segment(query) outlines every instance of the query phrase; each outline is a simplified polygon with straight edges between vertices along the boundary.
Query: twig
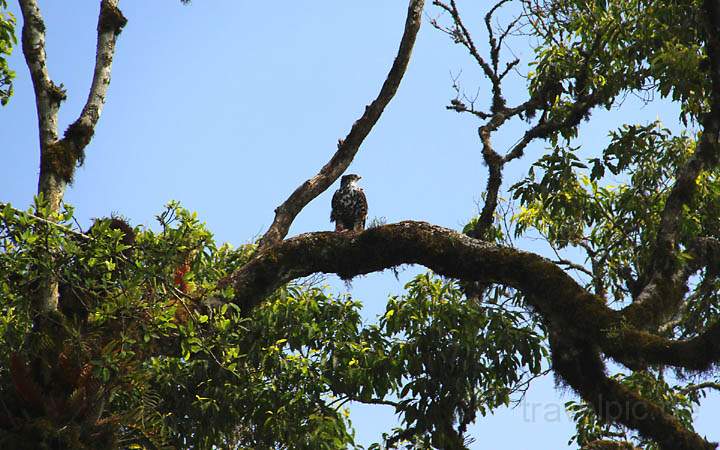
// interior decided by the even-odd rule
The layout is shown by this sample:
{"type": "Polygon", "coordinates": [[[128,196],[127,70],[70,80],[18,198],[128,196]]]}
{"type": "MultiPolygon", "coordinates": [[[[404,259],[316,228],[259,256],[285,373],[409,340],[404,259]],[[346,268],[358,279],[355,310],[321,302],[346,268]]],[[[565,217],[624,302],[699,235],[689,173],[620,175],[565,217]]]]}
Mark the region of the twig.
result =
{"type": "Polygon", "coordinates": [[[720,391],[720,383],[712,382],[704,382],[702,383],[694,384],[687,386],[680,390],[683,393],[688,393],[700,390],[707,389],[712,389],[720,391]]]}
{"type": "Polygon", "coordinates": [[[83,233],[72,229],[66,226],[24,211],[17,209],[13,207],[8,203],[0,202],[0,208],[10,208],[14,213],[18,215],[22,215],[33,220],[59,229],[65,232],[81,238],[83,239],[90,240],[93,238],[88,235],[84,234],[83,233]]]}

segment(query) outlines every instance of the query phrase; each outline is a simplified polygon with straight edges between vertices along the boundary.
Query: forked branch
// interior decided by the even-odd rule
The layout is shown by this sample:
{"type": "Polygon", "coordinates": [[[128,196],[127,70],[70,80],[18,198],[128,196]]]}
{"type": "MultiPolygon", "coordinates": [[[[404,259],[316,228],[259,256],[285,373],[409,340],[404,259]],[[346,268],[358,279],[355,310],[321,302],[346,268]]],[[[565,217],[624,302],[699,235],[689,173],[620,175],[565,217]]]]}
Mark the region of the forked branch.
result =
{"type": "MultiPolygon", "coordinates": [[[[51,212],[59,212],[67,183],[71,182],[77,165],[83,162],[85,148],[91,140],[102,110],[110,80],[110,74],[117,38],[127,21],[118,8],[118,0],[101,0],[97,29],[97,41],[96,58],[93,79],[86,103],[78,119],[68,127],[62,139],[58,139],[58,114],[61,103],[67,97],[62,85],[57,85],[51,80],[46,62],[45,41],[45,25],[37,0],[20,0],[20,6],[23,17],[22,46],[27,65],[30,71],[35,95],[39,129],[40,171],[38,182],[38,194],[43,195],[51,212]]],[[[50,279],[41,280],[41,287],[37,299],[37,309],[42,312],[57,309],[58,295],[57,282],[50,279]]]]}
{"type": "Polygon", "coordinates": [[[110,81],[110,72],[115,50],[116,39],[127,21],[118,8],[118,0],[101,0],[97,29],[97,41],[96,58],[93,79],[87,101],[78,119],[69,126],[62,139],[58,139],[58,113],[61,102],[66,99],[66,92],[61,85],[56,85],[51,79],[47,68],[45,48],[45,26],[42,15],[36,0],[19,0],[24,22],[22,34],[23,50],[28,67],[30,71],[35,94],[40,135],[40,173],[37,192],[44,195],[52,211],[59,211],[60,206],[66,185],[72,181],[76,165],[83,162],[85,148],[90,141],[102,110],[110,81]]]}
{"type": "MultiPolygon", "coordinates": [[[[488,166],[488,178],[485,193],[485,201],[476,224],[468,234],[479,239],[486,239],[494,221],[505,164],[523,156],[526,147],[534,140],[547,138],[562,129],[575,127],[588,116],[591,109],[608,99],[613,94],[600,89],[592,90],[578,89],[566,115],[548,120],[548,112],[557,97],[565,92],[560,79],[548,80],[524,102],[514,107],[508,107],[503,92],[503,82],[509,71],[519,63],[518,58],[508,62],[504,70],[499,69],[502,44],[504,40],[518,24],[522,16],[513,20],[497,34],[492,25],[493,17],[508,0],[499,0],[490,9],[484,19],[488,39],[489,57],[481,55],[468,28],[465,24],[455,1],[434,0],[433,4],[449,14],[453,24],[447,26],[440,25],[437,20],[430,21],[433,26],[451,36],[453,40],[466,48],[491,84],[491,100],[490,113],[476,110],[472,104],[470,108],[457,98],[446,108],[458,112],[468,112],[485,121],[477,130],[482,144],[483,161],[488,166]],[[537,110],[544,111],[540,118],[506,154],[500,154],[493,146],[492,135],[514,117],[532,117],[537,110]]],[[[583,61],[575,77],[577,86],[587,86],[589,78],[593,72],[590,63],[602,46],[603,36],[599,34],[589,44],[583,61]]]]}
{"type": "Polygon", "coordinates": [[[694,450],[715,449],[717,445],[707,441],[681,424],[678,419],[655,404],[642,398],[634,391],[607,376],[605,365],[594,345],[581,342],[571,342],[552,332],[550,340],[553,370],[577,391],[583,399],[592,406],[600,418],[606,421],[616,422],[639,431],[641,435],[659,443],[661,449],[684,450],[694,450]]]}

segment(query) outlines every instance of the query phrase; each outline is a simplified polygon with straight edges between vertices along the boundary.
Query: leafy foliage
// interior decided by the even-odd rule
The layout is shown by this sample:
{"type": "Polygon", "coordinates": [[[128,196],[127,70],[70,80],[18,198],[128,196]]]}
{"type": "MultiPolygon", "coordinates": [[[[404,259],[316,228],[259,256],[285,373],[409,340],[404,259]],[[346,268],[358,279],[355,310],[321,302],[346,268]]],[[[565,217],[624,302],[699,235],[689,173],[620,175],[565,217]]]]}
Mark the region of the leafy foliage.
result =
{"type": "MultiPolygon", "coordinates": [[[[612,377],[628,388],[654,401],[668,412],[674,414],[684,426],[693,429],[693,411],[705,394],[703,390],[692,384],[685,386],[673,386],[656,373],[648,372],[636,372],[628,375],[618,374],[612,377]]],[[[626,442],[632,442],[636,447],[648,450],[655,450],[659,449],[657,444],[641,437],[626,428],[613,423],[600,420],[593,409],[586,403],[570,401],[565,404],[566,408],[576,423],[577,434],[572,437],[568,444],[575,442],[582,447],[599,440],[620,440],[626,442]]]]}
{"type": "Polygon", "coordinates": [[[12,82],[15,76],[15,72],[11,70],[8,64],[7,58],[11,53],[14,46],[17,42],[15,35],[15,26],[16,22],[14,17],[11,13],[7,12],[7,0],[0,0],[0,105],[6,105],[13,92],[13,87],[12,82]]]}
{"type": "Polygon", "coordinates": [[[156,447],[210,448],[215,445],[258,447],[341,449],[353,444],[353,433],[344,403],[352,401],[393,405],[404,426],[389,433],[386,445],[463,446],[467,426],[475,418],[511,401],[513,393],[523,389],[529,378],[540,373],[545,352],[536,323],[526,321],[522,313],[490,304],[485,309],[467,301],[457,283],[425,273],[408,283],[406,296],[390,298],[386,312],[376,324],[363,325],[360,303],[346,296],[334,297],[325,288],[303,284],[283,287],[248,317],[238,307],[222,300],[233,295],[222,279],[253,255],[253,244],[234,250],[226,245],[218,247],[196,217],[173,203],[158,217],[159,231],[128,227],[120,218],[98,219],[85,236],[71,230],[72,209],[55,216],[56,226],[34,218],[45,213],[41,199],[33,214],[18,212],[7,205],[2,214],[0,269],[2,276],[2,387],[6,406],[13,415],[6,417],[0,436],[3,445],[18,445],[31,433],[40,433],[46,442],[60,442],[80,448],[88,433],[106,438],[106,445],[152,445],[156,447]],[[60,280],[61,304],[50,337],[33,332],[32,301],[35,280],[50,273],[60,280]],[[20,374],[30,383],[26,386],[17,383],[20,374]],[[67,384],[52,383],[58,376],[67,384]]]}
{"type": "MultiPolygon", "coordinates": [[[[650,263],[652,245],[656,236],[662,210],[673,183],[675,174],[695,150],[696,141],[687,135],[673,136],[670,130],[654,124],[625,126],[611,133],[609,145],[603,150],[601,158],[587,158],[584,163],[577,155],[578,148],[556,145],[550,153],[541,157],[531,168],[527,177],[512,187],[514,198],[520,201],[521,210],[517,215],[516,235],[520,236],[531,228],[537,230],[556,248],[575,247],[585,252],[594,263],[596,285],[601,286],[600,294],[608,290],[616,301],[628,301],[643,280],[631,281],[643,273],[650,263]],[[611,175],[613,183],[607,181],[611,175]]],[[[687,249],[697,236],[714,236],[719,232],[716,210],[719,198],[717,171],[704,173],[697,181],[698,194],[684,210],[681,218],[680,235],[681,244],[687,249]]]]}
{"type": "MultiPolygon", "coordinates": [[[[609,143],[603,148],[577,139],[577,126],[564,126],[550,136],[550,148],[530,168],[527,176],[510,188],[520,211],[513,217],[515,238],[525,237],[532,232],[538,232],[556,254],[572,255],[561,263],[580,271],[579,277],[592,292],[615,303],[618,308],[632,303],[649,281],[663,212],[678,175],[696,154],[701,135],[693,128],[708,111],[711,89],[702,15],[702,1],[682,2],[551,0],[524,2],[533,34],[540,37],[529,88],[531,93],[549,93],[542,107],[543,119],[575,124],[567,117],[590,98],[609,108],[619,106],[617,99],[633,94],[650,103],[656,95],[676,102],[680,110],[680,131],[675,133],[658,122],[625,125],[609,133],[609,143]]],[[[714,167],[702,171],[694,181],[695,194],[689,197],[678,216],[677,259],[683,262],[691,261],[690,251],[700,237],[718,237],[718,169],[714,167]]],[[[687,295],[676,317],[656,333],[673,337],[693,337],[717,320],[717,278],[714,269],[702,269],[689,279],[687,295]]],[[[692,430],[691,412],[703,395],[664,379],[665,368],[657,367],[650,370],[616,375],[612,378],[676,416],[685,427],[692,430]]],[[[599,421],[591,405],[583,402],[568,402],[568,410],[573,413],[578,432],[572,440],[585,447],[596,441],[631,441],[640,448],[658,448],[656,444],[613,423],[599,421]]]]}
{"type": "Polygon", "coordinates": [[[535,323],[526,323],[522,313],[489,304],[484,308],[466,300],[457,282],[439,279],[426,274],[417,277],[406,286],[407,294],[399,298],[391,298],[380,324],[381,330],[394,337],[387,353],[395,356],[396,367],[391,369],[399,388],[397,410],[402,412],[407,429],[395,435],[406,437],[410,431],[415,435],[409,448],[417,448],[419,442],[429,442],[433,448],[462,448],[466,427],[475,420],[476,411],[484,415],[499,406],[509,404],[513,393],[522,389],[527,378],[540,374],[545,351],[542,345],[542,335],[537,332],[535,323]]]}

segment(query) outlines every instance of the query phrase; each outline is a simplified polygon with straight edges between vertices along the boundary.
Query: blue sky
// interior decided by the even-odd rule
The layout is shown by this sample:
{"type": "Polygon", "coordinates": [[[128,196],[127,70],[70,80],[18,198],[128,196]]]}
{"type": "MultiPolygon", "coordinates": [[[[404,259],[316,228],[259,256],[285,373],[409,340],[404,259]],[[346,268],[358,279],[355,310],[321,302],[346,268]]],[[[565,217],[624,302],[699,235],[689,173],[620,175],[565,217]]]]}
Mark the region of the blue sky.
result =
{"type": "MultiPolygon", "coordinates": [[[[65,199],[76,207],[77,220],[87,228],[91,218],[119,212],[136,224],[152,225],[154,217],[171,198],[199,214],[220,241],[242,244],[260,235],[272,221],[273,210],[303,181],[317,172],[377,92],[396,53],[406,10],[406,2],[381,0],[308,2],[200,0],[185,8],[176,0],[155,0],[120,4],[129,21],[119,40],[107,104],[85,161],[65,199]]],[[[444,110],[453,95],[451,72],[471,95],[479,88],[483,100],[488,88],[464,51],[424,22],[409,69],[396,96],[358,154],[349,171],[361,174],[370,206],[369,217],[384,217],[389,223],[406,219],[422,220],[458,229],[476,213],[485,178],[474,119],[444,110]]],[[[60,115],[62,131],[77,116],[85,99],[92,75],[98,2],[72,0],[40,2],[46,21],[50,76],[69,91],[60,115]]],[[[553,449],[565,447],[574,427],[561,408],[574,395],[555,390],[551,376],[535,382],[522,406],[480,419],[474,429],[477,449],[553,449]]],[[[0,109],[0,149],[3,159],[0,200],[25,208],[35,194],[39,161],[34,103],[27,70],[18,50],[10,62],[18,73],[15,96],[7,107],[0,109]]],[[[587,151],[599,150],[609,130],[626,120],[676,122],[676,109],[664,103],[643,106],[629,98],[621,110],[595,113],[592,124],[580,128],[587,151]]],[[[383,310],[387,293],[401,293],[402,283],[417,270],[406,270],[398,282],[390,273],[369,276],[353,281],[352,294],[365,302],[367,318],[383,310]]],[[[360,443],[370,443],[393,424],[392,411],[359,406],[352,411],[360,443]]],[[[311,203],[296,220],[290,234],[329,229],[329,204],[332,189],[311,203]]],[[[508,166],[504,187],[519,179],[545,147],[539,142],[530,147],[525,158],[508,166]]],[[[720,413],[720,399],[715,395],[700,412],[697,428],[713,437],[712,416],[720,413]]],[[[478,2],[459,2],[482,42],[478,2]]],[[[522,133],[519,123],[496,138],[497,150],[506,150],[522,133]]],[[[507,87],[509,100],[522,98],[524,84],[521,79],[507,87]]],[[[526,43],[512,48],[520,58],[531,56],[526,43]]],[[[434,18],[439,12],[427,5],[426,13],[434,18]]]]}

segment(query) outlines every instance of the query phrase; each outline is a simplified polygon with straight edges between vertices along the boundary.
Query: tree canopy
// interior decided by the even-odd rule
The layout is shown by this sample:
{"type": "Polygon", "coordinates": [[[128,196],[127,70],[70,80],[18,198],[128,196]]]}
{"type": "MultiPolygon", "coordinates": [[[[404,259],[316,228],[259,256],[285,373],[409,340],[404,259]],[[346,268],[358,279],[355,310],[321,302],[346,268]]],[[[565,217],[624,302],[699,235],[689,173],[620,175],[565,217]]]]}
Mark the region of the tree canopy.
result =
{"type": "MultiPolygon", "coordinates": [[[[410,0],[397,53],[378,92],[324,166],[277,206],[273,223],[255,242],[237,247],[219,243],[196,215],[172,201],[156,216],[156,228],[135,226],[119,215],[96,219],[88,230],[81,230],[63,196],[92,141],[108,92],[116,44],[127,22],[117,0],[101,0],[97,24],[97,50],[87,102],[64,132],[58,130],[58,113],[68,94],[48,73],[43,13],[37,0],[18,0],[22,18],[21,46],[32,80],[38,115],[40,166],[37,197],[26,209],[0,204],[0,447],[23,449],[299,448],[336,449],[357,447],[347,408],[349,401],[393,407],[401,422],[370,448],[467,448],[474,439],[467,427],[497,408],[518,401],[534,379],[548,372],[579,397],[566,405],[577,427],[570,441],[582,449],[715,449],[717,445],[693,429],[693,413],[709,390],[720,390],[716,367],[720,357],[720,167],[720,0],[500,0],[488,6],[480,23],[469,20],[456,0],[410,0]],[[479,154],[488,171],[478,215],[460,231],[412,220],[389,224],[374,222],[365,231],[315,232],[286,237],[297,216],[346,171],[401,86],[423,21],[464,49],[486,82],[478,97],[468,97],[456,83],[447,110],[477,119],[479,154]],[[336,274],[344,280],[409,264],[423,265],[429,271],[410,280],[402,295],[389,297],[383,314],[370,325],[361,318],[361,302],[318,283],[317,274],[336,274]],[[612,132],[607,147],[583,145],[581,128],[598,108],[620,108],[630,94],[650,104],[656,96],[676,103],[680,114],[672,128],[655,121],[628,123],[612,132]],[[525,164],[528,175],[515,184],[503,186],[503,172],[510,162],[525,164]],[[524,128],[506,152],[497,151],[497,134],[519,123],[524,128]],[[549,251],[545,256],[522,249],[527,236],[540,236],[549,251]],[[530,46],[532,58],[522,62],[508,49],[518,45],[530,46]],[[529,144],[542,142],[546,150],[533,161],[525,154],[529,144]],[[507,95],[508,80],[523,80],[527,91],[507,95]]],[[[0,0],[0,101],[11,101],[14,74],[6,60],[16,43],[14,18],[0,0]]]]}

